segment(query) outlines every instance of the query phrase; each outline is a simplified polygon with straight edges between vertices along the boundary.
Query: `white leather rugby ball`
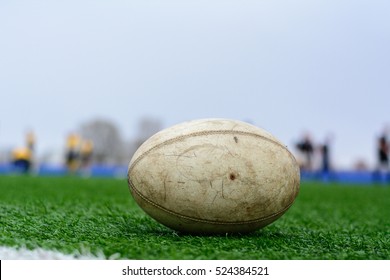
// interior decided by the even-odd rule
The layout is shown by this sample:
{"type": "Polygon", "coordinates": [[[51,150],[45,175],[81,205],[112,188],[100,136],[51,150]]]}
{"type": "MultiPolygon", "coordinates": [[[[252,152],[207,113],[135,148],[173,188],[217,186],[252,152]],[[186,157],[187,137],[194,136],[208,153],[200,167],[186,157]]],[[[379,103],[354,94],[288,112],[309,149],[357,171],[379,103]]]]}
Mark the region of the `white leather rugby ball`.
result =
{"type": "Polygon", "coordinates": [[[179,124],[161,131],[151,137],[140,146],[131,160],[128,171],[128,182],[131,194],[142,209],[157,221],[177,231],[204,234],[214,234],[238,232],[250,232],[268,225],[284,214],[293,203],[299,191],[300,179],[299,167],[294,157],[286,147],[268,132],[245,122],[221,119],[202,119],[179,124]]]}

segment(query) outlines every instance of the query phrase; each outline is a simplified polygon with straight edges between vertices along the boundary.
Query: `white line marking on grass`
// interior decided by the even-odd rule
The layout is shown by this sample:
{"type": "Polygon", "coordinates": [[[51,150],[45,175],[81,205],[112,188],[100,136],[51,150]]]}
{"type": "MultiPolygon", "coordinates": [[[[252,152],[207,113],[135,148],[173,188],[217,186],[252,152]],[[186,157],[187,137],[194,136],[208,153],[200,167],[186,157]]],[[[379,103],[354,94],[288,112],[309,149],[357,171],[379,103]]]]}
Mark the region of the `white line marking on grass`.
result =
{"type": "MultiPolygon", "coordinates": [[[[19,249],[7,247],[0,247],[0,259],[5,260],[103,260],[107,259],[102,252],[96,256],[90,253],[83,254],[81,253],[76,253],[69,255],[64,254],[60,252],[56,251],[45,250],[41,248],[36,248],[38,249],[31,250],[24,248],[19,249]]],[[[115,254],[108,259],[115,259],[119,257],[115,254]]]]}

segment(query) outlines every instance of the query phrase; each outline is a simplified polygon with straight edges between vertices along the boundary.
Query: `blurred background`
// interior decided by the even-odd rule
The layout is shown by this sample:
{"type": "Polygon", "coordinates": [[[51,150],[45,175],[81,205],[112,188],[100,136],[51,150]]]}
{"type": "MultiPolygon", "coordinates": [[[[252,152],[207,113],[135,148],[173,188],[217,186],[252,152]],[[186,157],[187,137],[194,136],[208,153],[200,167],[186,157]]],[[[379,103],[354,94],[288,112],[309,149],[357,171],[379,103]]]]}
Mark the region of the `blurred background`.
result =
{"type": "Polygon", "coordinates": [[[81,1],[6,1],[0,1],[0,173],[15,172],[15,166],[23,170],[27,159],[29,172],[41,174],[63,174],[67,172],[81,172],[87,175],[124,175],[133,153],[142,142],[157,131],[180,122],[201,118],[226,118],[246,121],[269,131],[287,145],[299,161],[303,170],[311,174],[327,168],[335,172],[352,172],[369,175],[383,169],[387,172],[388,162],[381,162],[379,154],[388,156],[388,135],[390,131],[390,17],[390,2],[377,0],[365,1],[348,0],[246,1],[172,1],[143,0],[81,1]]]}

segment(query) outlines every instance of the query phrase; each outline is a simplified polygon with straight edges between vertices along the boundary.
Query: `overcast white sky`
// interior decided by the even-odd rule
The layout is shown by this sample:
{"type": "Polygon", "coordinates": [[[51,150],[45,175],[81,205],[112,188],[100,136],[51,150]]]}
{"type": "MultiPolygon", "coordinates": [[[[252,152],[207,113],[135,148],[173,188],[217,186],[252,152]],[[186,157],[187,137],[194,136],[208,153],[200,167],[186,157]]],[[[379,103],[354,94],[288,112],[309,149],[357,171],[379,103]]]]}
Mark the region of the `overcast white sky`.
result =
{"type": "Polygon", "coordinates": [[[191,119],[217,117],[250,120],[255,124],[268,130],[291,148],[304,131],[310,131],[317,142],[322,141],[329,132],[334,135],[333,154],[336,165],[348,167],[358,159],[364,159],[373,164],[375,160],[375,139],[390,119],[390,0],[363,0],[307,0],[205,1],[201,0],[175,1],[129,0],[91,1],[20,1],[2,0],[0,4],[0,151],[22,144],[25,131],[32,128],[37,136],[38,152],[63,149],[66,134],[83,123],[98,117],[110,119],[117,124],[126,138],[134,137],[139,119],[148,116],[160,118],[164,127],[191,119]]]}

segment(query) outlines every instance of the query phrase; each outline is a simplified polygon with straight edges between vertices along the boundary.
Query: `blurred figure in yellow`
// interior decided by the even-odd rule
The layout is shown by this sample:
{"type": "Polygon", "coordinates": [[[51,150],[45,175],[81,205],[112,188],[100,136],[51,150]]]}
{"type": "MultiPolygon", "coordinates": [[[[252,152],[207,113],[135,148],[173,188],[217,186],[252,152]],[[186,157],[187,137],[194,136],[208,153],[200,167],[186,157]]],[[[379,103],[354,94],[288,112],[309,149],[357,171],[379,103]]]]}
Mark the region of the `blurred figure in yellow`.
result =
{"type": "Polygon", "coordinates": [[[35,137],[34,132],[30,131],[26,133],[25,138],[25,146],[23,147],[15,148],[12,152],[12,163],[15,168],[16,171],[22,173],[26,174],[29,173],[32,168],[33,162],[35,143],[35,137]]]}
{"type": "Polygon", "coordinates": [[[81,145],[80,152],[80,159],[81,167],[84,169],[89,167],[91,163],[93,151],[93,142],[90,140],[83,140],[81,145]]]}
{"type": "Polygon", "coordinates": [[[81,141],[80,137],[76,134],[72,133],[68,135],[66,142],[66,164],[68,171],[72,173],[76,171],[78,171],[77,170],[79,166],[80,146],[81,141]]]}
{"type": "Polygon", "coordinates": [[[12,151],[12,162],[16,170],[16,171],[27,174],[30,170],[31,167],[32,153],[30,149],[26,147],[21,147],[23,148],[17,148],[12,151]]]}
{"type": "Polygon", "coordinates": [[[34,165],[36,164],[35,155],[36,142],[36,138],[34,132],[31,130],[27,132],[25,136],[26,147],[29,149],[31,154],[30,159],[30,169],[34,169],[34,165]]]}

